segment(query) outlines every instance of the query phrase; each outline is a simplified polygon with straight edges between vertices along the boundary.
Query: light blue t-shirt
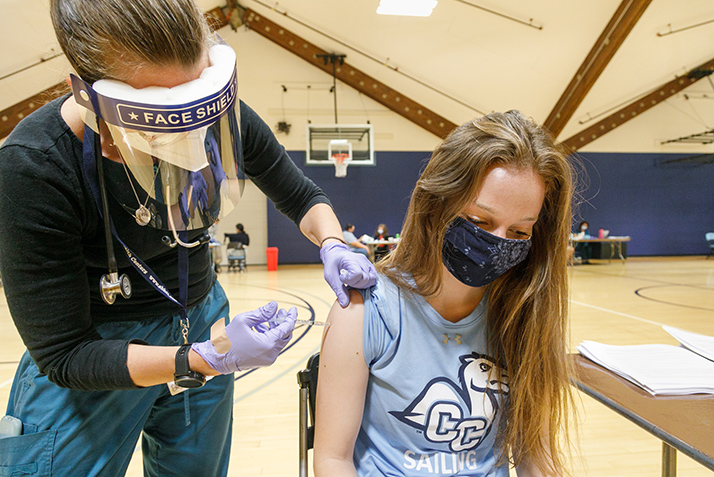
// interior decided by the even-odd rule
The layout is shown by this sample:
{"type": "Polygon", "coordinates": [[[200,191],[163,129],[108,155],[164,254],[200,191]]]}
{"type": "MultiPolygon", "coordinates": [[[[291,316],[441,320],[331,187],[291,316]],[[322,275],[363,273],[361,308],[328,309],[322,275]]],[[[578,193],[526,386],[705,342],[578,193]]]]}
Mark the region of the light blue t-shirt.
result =
{"type": "Polygon", "coordinates": [[[355,447],[354,460],[359,475],[364,477],[458,475],[500,477],[508,477],[508,465],[497,466],[498,448],[495,443],[508,392],[508,378],[485,353],[487,331],[485,298],[470,315],[455,324],[445,320],[420,296],[401,289],[381,274],[376,286],[363,292],[365,307],[363,342],[365,358],[370,370],[363,419],[355,447]]]}

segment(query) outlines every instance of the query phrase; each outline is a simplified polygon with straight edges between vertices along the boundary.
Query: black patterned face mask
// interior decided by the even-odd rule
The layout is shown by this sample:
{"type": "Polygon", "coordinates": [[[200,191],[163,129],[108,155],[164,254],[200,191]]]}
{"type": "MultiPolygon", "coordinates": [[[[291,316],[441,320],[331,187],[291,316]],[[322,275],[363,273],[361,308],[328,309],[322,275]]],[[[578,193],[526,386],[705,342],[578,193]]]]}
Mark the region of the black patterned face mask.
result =
{"type": "Polygon", "coordinates": [[[446,233],[442,250],[442,256],[443,262],[449,271],[461,282],[471,287],[481,287],[490,283],[521,262],[527,257],[531,244],[530,240],[505,239],[491,234],[460,217],[451,223],[446,233]]]}

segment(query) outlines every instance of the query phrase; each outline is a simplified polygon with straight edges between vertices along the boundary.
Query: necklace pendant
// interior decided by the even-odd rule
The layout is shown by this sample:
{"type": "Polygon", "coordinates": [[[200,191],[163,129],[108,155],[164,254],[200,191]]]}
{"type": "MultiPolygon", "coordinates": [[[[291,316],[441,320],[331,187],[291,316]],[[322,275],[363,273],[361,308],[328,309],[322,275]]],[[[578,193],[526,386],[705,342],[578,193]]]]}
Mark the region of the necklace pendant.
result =
{"type": "Polygon", "coordinates": [[[145,206],[141,205],[135,212],[135,220],[140,226],[144,226],[148,225],[151,220],[151,214],[149,210],[145,206]]]}

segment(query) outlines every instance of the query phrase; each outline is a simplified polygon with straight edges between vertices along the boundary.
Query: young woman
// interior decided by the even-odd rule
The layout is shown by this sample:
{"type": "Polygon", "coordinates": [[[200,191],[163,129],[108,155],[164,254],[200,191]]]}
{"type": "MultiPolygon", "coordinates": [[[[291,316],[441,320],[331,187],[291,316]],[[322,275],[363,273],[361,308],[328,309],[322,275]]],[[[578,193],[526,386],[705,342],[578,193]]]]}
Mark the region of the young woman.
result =
{"type": "MultiPolygon", "coordinates": [[[[387,240],[393,237],[390,235],[386,224],[379,224],[376,229],[373,238],[376,240],[387,240]]],[[[388,245],[380,245],[375,248],[374,254],[374,258],[375,262],[380,260],[389,253],[389,252],[393,247],[393,245],[388,245]]]]}
{"type": "Polygon", "coordinates": [[[570,395],[566,360],[568,303],[566,252],[569,234],[572,175],[568,162],[546,131],[515,111],[487,115],[457,128],[436,148],[412,195],[399,246],[376,267],[380,273],[377,285],[366,292],[351,291],[352,301],[346,310],[335,305],[330,313],[322,347],[318,387],[314,467],[317,476],[450,475],[507,476],[509,461],[521,476],[561,475],[566,472],[560,440],[570,395]]]}
{"type": "MultiPolygon", "coordinates": [[[[583,263],[589,263],[589,261],[592,257],[592,248],[591,243],[585,242],[578,242],[575,246],[574,251],[575,255],[581,259],[583,263]]],[[[591,238],[591,234],[589,228],[589,223],[586,221],[582,221],[578,226],[577,235],[576,233],[577,238],[586,239],[591,238]]]]}
{"type": "Polygon", "coordinates": [[[0,267],[10,312],[27,349],[18,366],[6,412],[17,425],[11,437],[0,438],[0,466],[6,474],[109,476],[124,474],[141,435],[146,475],[227,476],[230,453],[234,382],[233,371],[270,365],[290,340],[297,311],[278,310],[275,302],[228,320],[228,301],[211,266],[206,230],[238,203],[246,175],[315,243],[320,245],[326,277],[345,307],[349,299],[340,277],[353,286],[370,286],[370,261],[351,253],[341,239],[341,228],[324,193],[297,168],[258,115],[238,99],[235,51],[211,34],[203,14],[193,0],[52,0],[50,7],[57,38],[76,74],[71,76],[72,93],[50,103],[24,119],[0,148],[0,267]]]}

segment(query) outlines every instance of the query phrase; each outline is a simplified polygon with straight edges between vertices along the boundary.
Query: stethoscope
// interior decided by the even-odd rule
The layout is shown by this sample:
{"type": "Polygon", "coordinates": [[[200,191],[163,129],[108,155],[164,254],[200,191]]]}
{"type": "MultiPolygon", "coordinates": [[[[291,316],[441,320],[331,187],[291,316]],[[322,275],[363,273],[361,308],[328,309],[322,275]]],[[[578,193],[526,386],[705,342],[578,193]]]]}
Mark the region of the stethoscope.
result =
{"type": "MultiPolygon", "coordinates": [[[[115,302],[116,296],[120,294],[123,298],[127,299],[131,297],[132,293],[132,287],[130,279],[126,274],[119,275],[113,244],[107,194],[105,184],[104,170],[101,151],[101,139],[99,133],[94,133],[94,146],[95,156],[103,214],[104,228],[108,262],[108,273],[103,275],[100,280],[100,290],[103,301],[110,305],[115,302]]],[[[97,115],[97,129],[99,132],[99,118],[97,115]]]]}
{"type": "MultiPolygon", "coordinates": [[[[99,133],[94,133],[93,141],[94,149],[94,160],[97,169],[99,197],[93,187],[94,198],[99,200],[103,219],[108,263],[108,273],[103,275],[100,280],[100,292],[104,302],[111,305],[115,302],[116,296],[120,295],[126,299],[130,298],[132,294],[132,287],[130,278],[125,274],[119,275],[113,243],[113,228],[109,212],[108,198],[106,190],[101,148],[101,138],[99,133]]],[[[118,237],[116,237],[123,246],[132,265],[155,288],[168,299],[183,307],[186,306],[173,297],[163,285],[150,268],[131,252],[118,237]]],[[[171,249],[180,244],[184,250],[178,253],[185,254],[187,249],[210,242],[210,235],[206,231],[198,240],[188,243],[180,238],[173,223],[171,212],[167,210],[173,235],[173,239],[167,235],[162,238],[162,242],[171,249]]],[[[98,116],[97,115],[97,131],[101,130],[98,116]]],[[[179,280],[182,286],[188,285],[179,280]]]]}
{"type": "MultiPolygon", "coordinates": [[[[131,297],[132,290],[131,281],[128,275],[123,272],[120,276],[114,251],[114,242],[111,237],[117,233],[113,228],[111,218],[109,214],[109,200],[107,194],[101,148],[101,138],[99,133],[94,133],[93,143],[94,147],[94,161],[97,169],[98,187],[91,187],[104,222],[104,235],[107,251],[107,264],[108,272],[99,279],[99,288],[102,299],[106,304],[111,305],[116,301],[116,296],[120,295],[126,299],[131,297]],[[96,189],[100,189],[97,195],[96,189]]],[[[171,295],[152,270],[135,255],[117,236],[118,240],[124,248],[133,267],[160,293],[181,307],[186,306],[171,295]]],[[[211,238],[206,231],[197,241],[188,243],[180,239],[178,233],[172,223],[173,241],[170,236],[166,235],[160,240],[169,248],[174,248],[179,245],[186,249],[210,242],[211,238]]],[[[99,130],[99,120],[97,116],[97,130],[99,130]]],[[[187,253],[183,250],[178,254],[187,253]]]]}

